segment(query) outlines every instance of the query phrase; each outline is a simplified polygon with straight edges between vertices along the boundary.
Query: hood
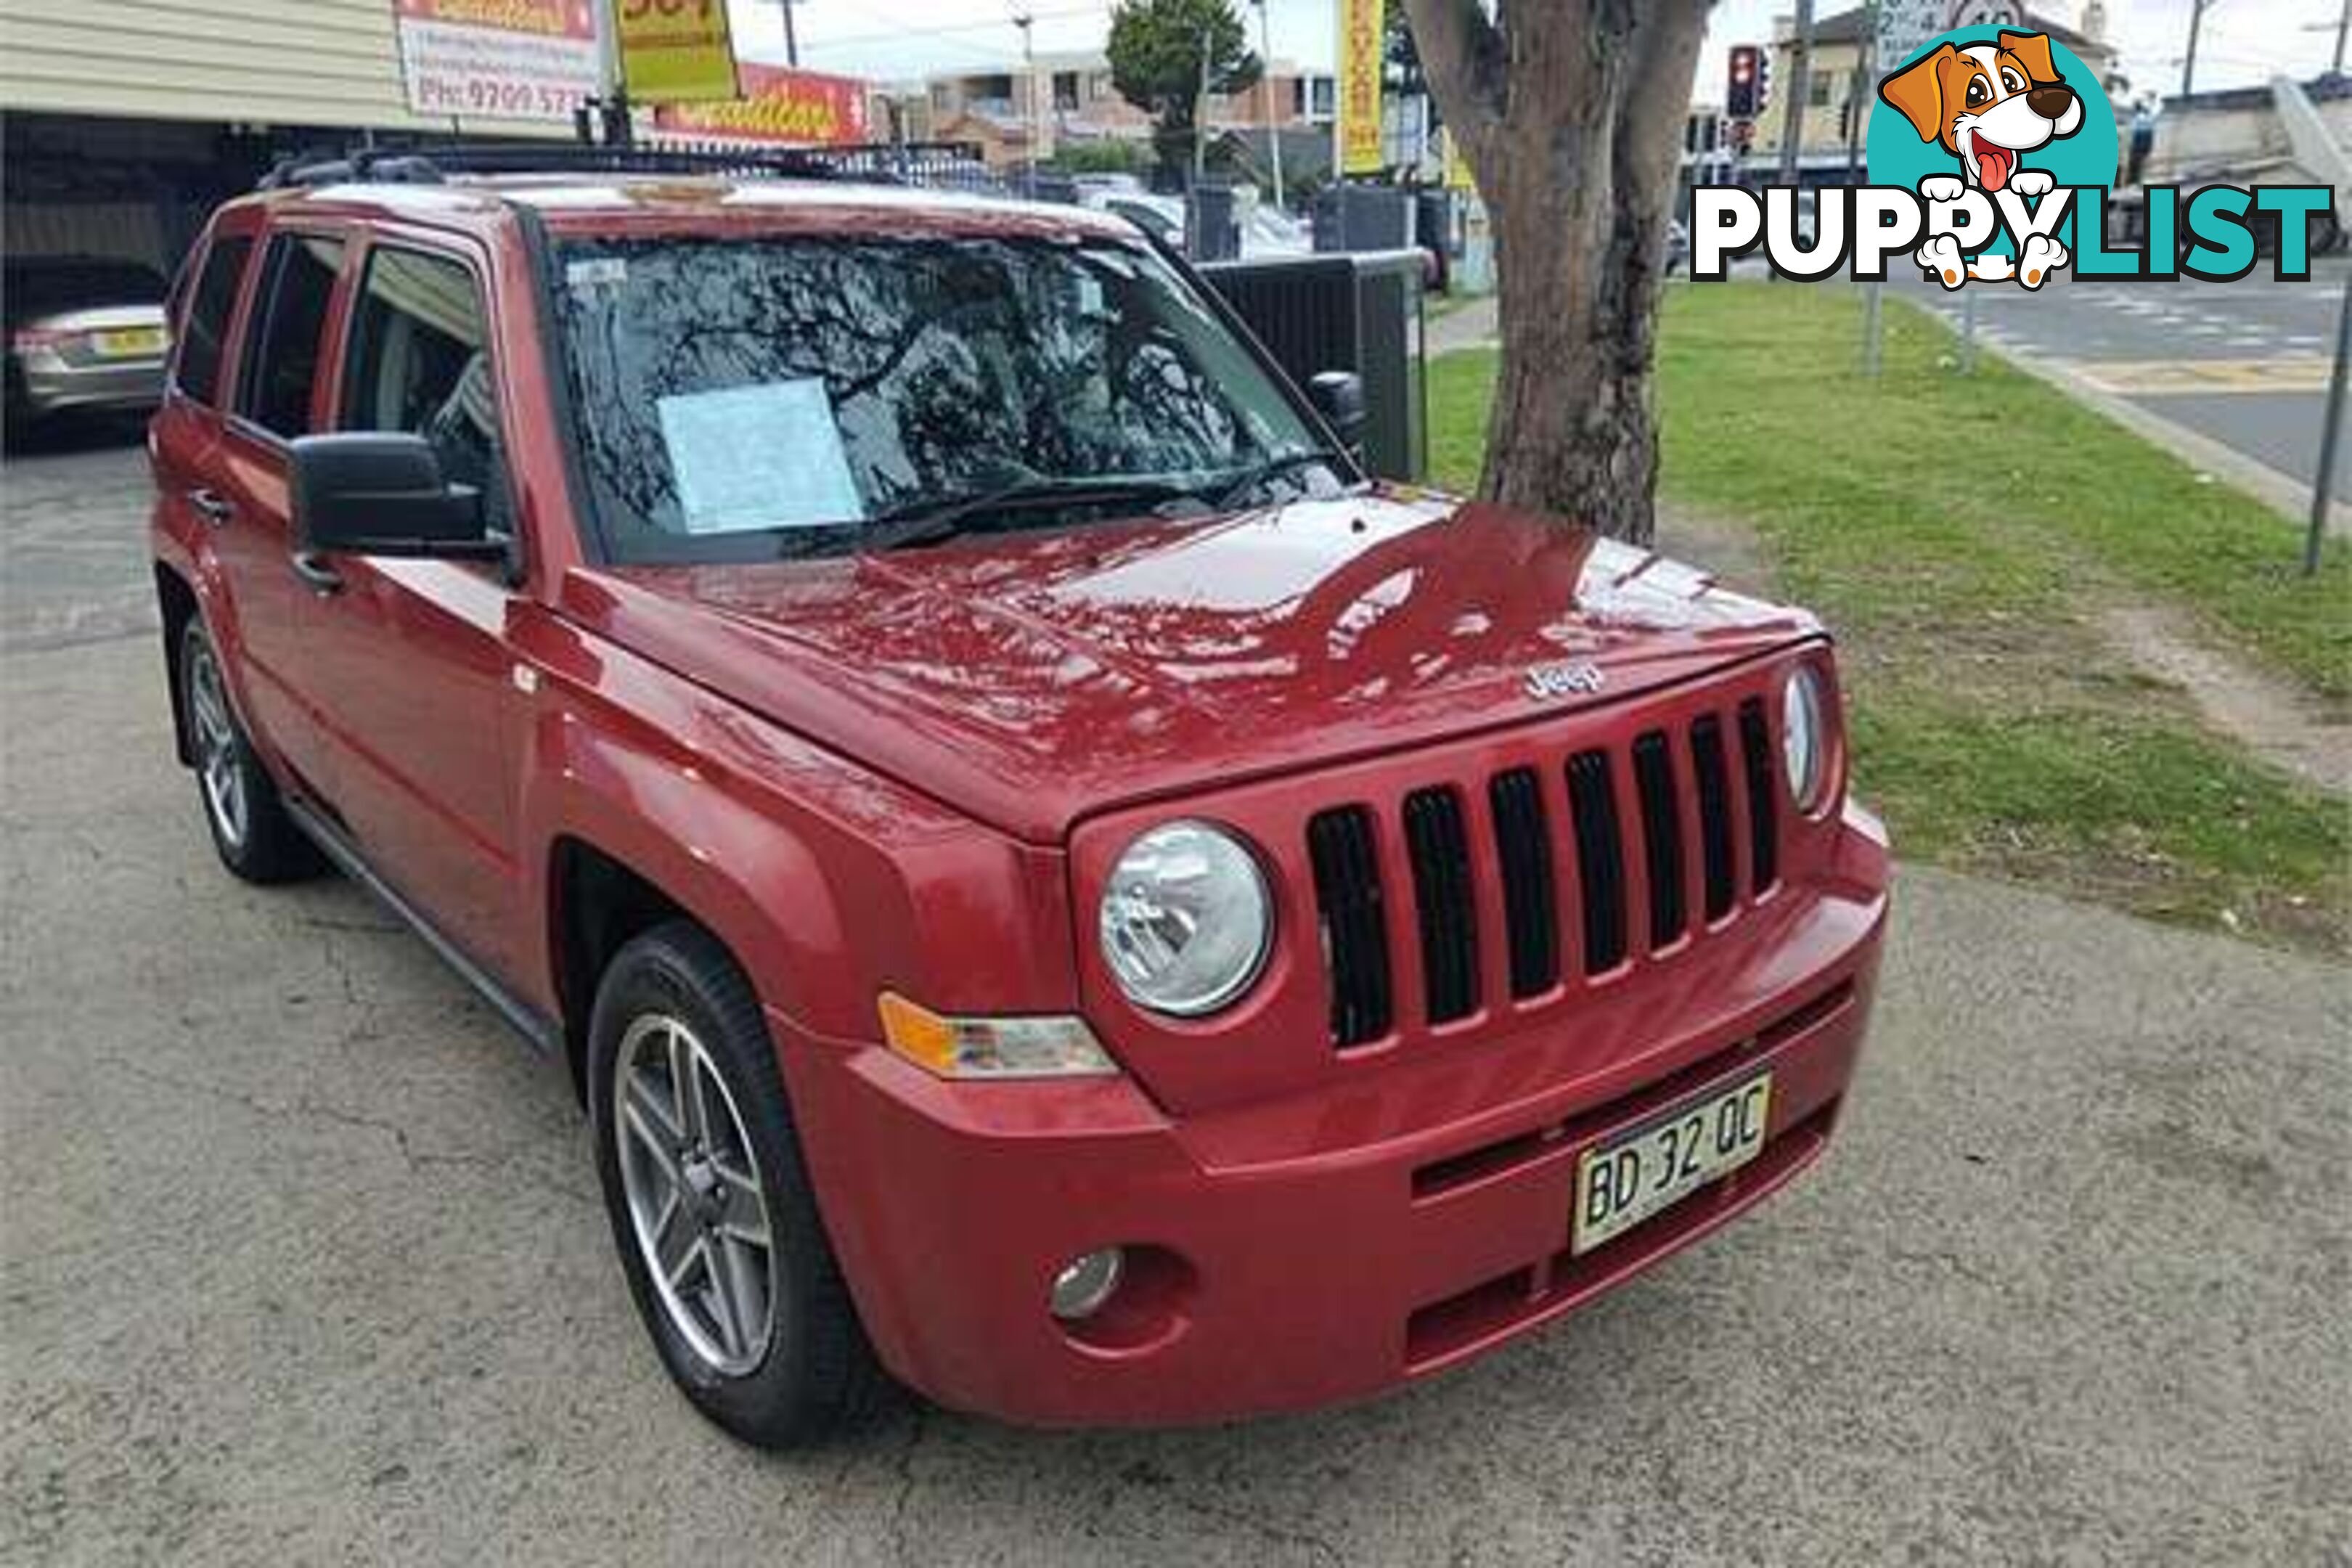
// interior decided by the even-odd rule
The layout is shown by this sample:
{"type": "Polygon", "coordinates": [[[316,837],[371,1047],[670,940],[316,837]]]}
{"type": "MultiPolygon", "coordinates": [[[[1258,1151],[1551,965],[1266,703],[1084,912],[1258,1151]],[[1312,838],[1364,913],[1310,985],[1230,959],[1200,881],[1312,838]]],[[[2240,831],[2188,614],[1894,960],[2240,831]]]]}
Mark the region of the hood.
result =
{"type": "Polygon", "coordinates": [[[1509,509],[1392,488],[1202,520],[1144,520],[1052,532],[972,537],[931,549],[776,563],[579,569],[565,579],[563,608],[583,626],[847,756],[1021,837],[1057,843],[1078,818],[1096,811],[1598,706],[1818,633],[1810,617],[1723,590],[1707,575],[1654,553],[1509,509]],[[1548,682],[1530,675],[1559,664],[1590,664],[1548,682]]]}

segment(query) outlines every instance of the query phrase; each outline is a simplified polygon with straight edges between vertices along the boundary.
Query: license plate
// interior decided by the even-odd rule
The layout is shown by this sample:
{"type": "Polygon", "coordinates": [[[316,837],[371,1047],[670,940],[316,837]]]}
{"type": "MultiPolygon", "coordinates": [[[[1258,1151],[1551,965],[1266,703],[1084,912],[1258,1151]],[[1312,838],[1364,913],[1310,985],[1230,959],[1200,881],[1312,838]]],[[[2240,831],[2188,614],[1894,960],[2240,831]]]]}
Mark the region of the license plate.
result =
{"type": "Polygon", "coordinates": [[[103,357],[154,356],[163,353],[167,345],[166,332],[161,328],[136,328],[97,331],[92,334],[95,351],[103,357]]]}
{"type": "Polygon", "coordinates": [[[1578,1165],[1570,1252],[1579,1255],[1595,1248],[1756,1157],[1763,1147],[1769,1110],[1770,1077],[1769,1072],[1680,1106],[1581,1154],[1578,1165]]]}

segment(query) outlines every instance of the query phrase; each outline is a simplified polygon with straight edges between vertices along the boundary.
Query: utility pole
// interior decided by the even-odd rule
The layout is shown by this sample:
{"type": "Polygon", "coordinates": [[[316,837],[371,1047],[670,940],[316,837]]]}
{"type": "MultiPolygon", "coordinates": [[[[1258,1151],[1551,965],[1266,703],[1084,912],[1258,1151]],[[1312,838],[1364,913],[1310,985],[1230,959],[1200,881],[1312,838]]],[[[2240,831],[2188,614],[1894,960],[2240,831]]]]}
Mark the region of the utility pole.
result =
{"type": "Polygon", "coordinates": [[[2347,35],[2352,35],[2352,0],[2346,0],[2336,32],[2336,42],[2331,75],[2340,77],[2344,74],[2347,54],[2347,35]]]}
{"type": "Polygon", "coordinates": [[[1033,45],[1034,14],[1025,11],[1013,14],[1011,20],[1021,32],[1024,69],[1022,85],[1024,122],[1027,132],[1028,155],[1024,167],[1024,195],[1034,197],[1036,170],[1041,141],[1033,45]]]}
{"type": "Polygon", "coordinates": [[[2305,575],[2315,575],[2321,565],[2326,525],[2334,505],[2335,483],[2343,441],[2348,383],[2352,383],[2352,276],[2347,276],[2346,297],[2339,311],[2336,353],[2326,410],[2321,449],[2303,567],[2305,575]]]}
{"type": "Polygon", "coordinates": [[[1800,165],[1805,113],[1810,95],[1810,70],[1814,35],[1814,0],[1797,0],[1795,45],[1791,69],[1786,88],[1789,97],[1782,121],[1781,174],[1783,183],[1793,185],[1800,183],[1800,165]]]}
{"type": "MultiPolygon", "coordinates": [[[[1261,42],[1261,85],[1265,100],[1274,203],[1278,213],[1284,209],[1285,200],[1282,158],[1282,119],[1276,108],[1271,70],[1270,29],[1268,18],[1268,0],[1254,0],[1259,14],[1261,42]]],[[[2352,18],[2352,0],[2347,0],[2347,18],[2352,18]]],[[[2339,36],[2338,70],[2341,67],[2342,42],[2339,36]]]]}
{"type": "Polygon", "coordinates": [[[1192,187],[1197,191],[1205,175],[1205,124],[1210,89],[1213,44],[1211,27],[1204,26],[1202,32],[1200,65],[1193,119],[1192,187]]]}
{"type": "Polygon", "coordinates": [[[795,68],[799,65],[793,12],[796,0],[778,0],[782,20],[784,38],[788,64],[795,68]]]}
{"type": "Polygon", "coordinates": [[[2203,13],[2214,0],[2191,0],[2191,25],[2185,60],[2181,95],[2185,97],[2192,94],[2203,13]]]}

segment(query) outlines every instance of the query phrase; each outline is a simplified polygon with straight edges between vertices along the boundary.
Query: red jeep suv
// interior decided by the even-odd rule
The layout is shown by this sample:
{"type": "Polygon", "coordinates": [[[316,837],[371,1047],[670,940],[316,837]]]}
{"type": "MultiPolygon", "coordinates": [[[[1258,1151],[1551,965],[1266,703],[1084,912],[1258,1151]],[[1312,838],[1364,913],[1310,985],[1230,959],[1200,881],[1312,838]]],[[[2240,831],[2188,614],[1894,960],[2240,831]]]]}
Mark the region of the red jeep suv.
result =
{"type": "Polygon", "coordinates": [[[218,211],[176,294],[171,386],[152,432],[154,554],[177,735],[222,861],[255,883],[340,868],[400,914],[578,1086],[625,1280],[668,1372],[707,1415],[754,1443],[810,1439],[894,1377],[947,1405],[1032,1424],[1188,1423],[1356,1399],[1425,1378],[1554,1318],[1756,1205],[1823,1150],[1861,1049],[1887,902],[1884,834],[1847,796],[1836,668],[1816,621],[1559,521],[1365,479],[1346,443],[1361,389],[1328,375],[1304,395],[1186,266],[1108,215],[801,175],[684,173],[651,159],[499,175],[410,154],[310,168],[218,211]]]}

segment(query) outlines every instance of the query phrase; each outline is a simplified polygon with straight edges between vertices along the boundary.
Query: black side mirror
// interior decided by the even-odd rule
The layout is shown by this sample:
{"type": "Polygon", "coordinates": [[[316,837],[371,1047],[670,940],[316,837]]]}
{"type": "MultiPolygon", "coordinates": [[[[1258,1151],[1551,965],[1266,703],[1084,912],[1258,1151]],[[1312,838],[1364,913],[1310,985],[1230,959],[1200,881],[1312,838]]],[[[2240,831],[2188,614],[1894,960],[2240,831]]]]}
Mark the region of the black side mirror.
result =
{"type": "Polygon", "coordinates": [[[298,437],[293,443],[290,480],[292,520],[297,551],[317,554],[344,553],[402,557],[495,560],[507,558],[509,544],[487,535],[479,490],[445,480],[436,450],[423,436],[406,433],[344,433],[298,437]]]}
{"type": "Polygon", "coordinates": [[[1327,371],[1311,376],[1307,388],[1309,401],[1351,453],[1360,448],[1368,416],[1362,382],[1356,373],[1342,371],[1327,371]]]}

